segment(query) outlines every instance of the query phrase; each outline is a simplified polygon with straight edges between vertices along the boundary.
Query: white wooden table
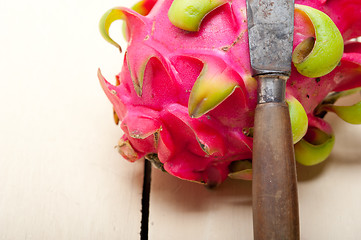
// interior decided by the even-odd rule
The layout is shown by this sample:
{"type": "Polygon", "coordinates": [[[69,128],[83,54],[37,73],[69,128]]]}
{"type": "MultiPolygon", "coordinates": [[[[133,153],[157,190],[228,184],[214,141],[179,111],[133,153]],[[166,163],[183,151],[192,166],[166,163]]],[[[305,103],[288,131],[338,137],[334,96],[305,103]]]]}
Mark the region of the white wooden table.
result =
{"type": "MultiPolygon", "coordinates": [[[[96,72],[99,66],[108,79],[121,70],[122,56],[101,38],[97,28],[100,16],[108,9],[115,6],[131,6],[136,1],[87,1],[83,0],[67,1],[52,1],[36,0],[32,1],[0,1],[0,72],[1,76],[0,103],[0,240],[111,240],[115,239],[130,240],[140,239],[143,178],[144,165],[142,161],[132,164],[123,160],[113,147],[121,134],[119,127],[114,125],[111,114],[111,106],[98,83],[96,72]]],[[[216,190],[210,191],[199,185],[183,181],[153,169],[151,179],[148,240],[189,239],[211,240],[222,239],[252,239],[251,182],[239,181],[227,181],[216,190]]],[[[329,115],[336,133],[336,146],[328,161],[315,167],[298,167],[301,228],[302,239],[359,240],[361,235],[361,126],[351,126],[329,115]]]]}

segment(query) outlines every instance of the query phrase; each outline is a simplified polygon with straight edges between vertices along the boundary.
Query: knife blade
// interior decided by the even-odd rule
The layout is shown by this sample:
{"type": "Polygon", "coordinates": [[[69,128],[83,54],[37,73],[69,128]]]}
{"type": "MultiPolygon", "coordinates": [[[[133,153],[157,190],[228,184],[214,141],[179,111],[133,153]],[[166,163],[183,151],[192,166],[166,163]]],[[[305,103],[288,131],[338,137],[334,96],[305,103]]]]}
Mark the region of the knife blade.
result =
{"type": "Polygon", "coordinates": [[[268,74],[274,72],[278,74],[280,73],[289,76],[291,71],[292,47],[293,46],[294,4],[294,0],[247,0],[247,13],[250,55],[251,63],[253,70],[253,75],[268,74]]]}
{"type": "Polygon", "coordinates": [[[258,102],[255,112],[253,149],[253,181],[252,185],[254,240],[269,239],[299,239],[299,226],[297,184],[291,125],[288,107],[285,101],[286,82],[290,75],[291,71],[292,48],[293,44],[294,0],[247,0],[247,12],[250,58],[253,76],[258,80],[258,102]]]}

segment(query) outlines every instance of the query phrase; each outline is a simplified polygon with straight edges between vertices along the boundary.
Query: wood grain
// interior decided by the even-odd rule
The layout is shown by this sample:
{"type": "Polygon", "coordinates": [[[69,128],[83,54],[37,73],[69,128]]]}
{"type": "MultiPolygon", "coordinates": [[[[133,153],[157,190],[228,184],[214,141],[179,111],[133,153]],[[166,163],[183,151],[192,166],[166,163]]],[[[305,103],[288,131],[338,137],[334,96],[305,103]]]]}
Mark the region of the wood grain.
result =
{"type": "Polygon", "coordinates": [[[181,180],[162,172],[157,169],[153,169],[150,205],[149,240],[165,240],[170,239],[174,240],[191,239],[213,240],[222,239],[232,240],[241,239],[252,239],[252,219],[251,182],[242,181],[228,180],[217,189],[210,190],[201,185],[181,180]]]}
{"type": "Polygon", "coordinates": [[[279,103],[271,102],[256,105],[255,116],[253,146],[253,154],[252,165],[253,173],[252,182],[253,214],[254,236],[254,240],[276,240],[280,239],[299,240],[299,223],[298,200],[296,170],[292,136],[292,132],[289,111],[288,107],[286,103],[279,103]]]}
{"type": "MultiPolygon", "coordinates": [[[[98,21],[102,13],[114,6],[114,2],[108,1],[97,2],[75,1],[53,2],[50,7],[48,1],[36,0],[32,2],[1,2],[0,25],[4,32],[0,40],[1,55],[0,62],[1,79],[0,98],[0,240],[64,240],[139,239],[141,215],[141,199],[143,175],[143,162],[132,164],[123,160],[114,148],[121,135],[119,127],[114,125],[111,105],[100,87],[96,74],[98,67],[102,67],[109,81],[114,82],[113,76],[120,70],[122,58],[118,51],[103,40],[98,31],[98,21]]],[[[127,5],[127,1],[117,1],[121,5],[127,5]]]]}

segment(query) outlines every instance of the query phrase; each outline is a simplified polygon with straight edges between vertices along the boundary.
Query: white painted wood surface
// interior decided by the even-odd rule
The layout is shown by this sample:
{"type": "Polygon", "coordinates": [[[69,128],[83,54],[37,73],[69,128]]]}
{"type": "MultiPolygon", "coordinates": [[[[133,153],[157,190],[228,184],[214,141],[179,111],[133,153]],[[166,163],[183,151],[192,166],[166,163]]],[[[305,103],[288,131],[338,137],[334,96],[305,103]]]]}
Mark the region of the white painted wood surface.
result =
{"type": "MultiPolygon", "coordinates": [[[[119,128],[113,124],[110,104],[101,90],[96,77],[96,69],[100,66],[109,81],[121,68],[122,58],[114,47],[106,43],[100,36],[97,29],[98,19],[108,9],[114,6],[131,6],[135,1],[118,0],[92,1],[81,0],[52,2],[41,0],[28,1],[0,1],[0,71],[1,75],[0,102],[0,240],[7,240],[83,240],[139,239],[141,212],[141,198],[143,175],[143,162],[131,164],[122,159],[113,148],[121,134],[119,128]]],[[[201,240],[224,239],[252,239],[251,182],[226,181],[219,189],[210,191],[196,184],[183,181],[153,169],[150,209],[149,240],[197,239],[201,240]]],[[[359,185],[361,181],[361,127],[346,124],[330,115],[336,134],[336,146],[329,160],[323,164],[311,168],[298,166],[301,227],[302,239],[333,240],[358,240],[361,235],[361,189],[359,185]]]]}
{"type": "Polygon", "coordinates": [[[227,181],[218,188],[214,190],[209,190],[202,186],[195,183],[182,181],[160,171],[154,170],[152,178],[150,209],[150,217],[149,221],[150,227],[149,240],[163,240],[170,239],[174,240],[191,239],[213,240],[218,239],[252,239],[252,215],[251,182],[241,181],[227,181]]]}
{"type": "Polygon", "coordinates": [[[100,86],[96,74],[99,66],[110,79],[121,69],[122,57],[117,50],[103,40],[98,31],[98,21],[103,13],[117,4],[127,4],[126,1],[60,1],[52,2],[40,0],[32,1],[0,1],[0,71],[1,75],[0,98],[0,240],[86,240],[139,239],[141,215],[141,199],[143,175],[143,163],[131,164],[122,159],[114,148],[120,136],[120,129],[113,123],[111,106],[100,86]]]}

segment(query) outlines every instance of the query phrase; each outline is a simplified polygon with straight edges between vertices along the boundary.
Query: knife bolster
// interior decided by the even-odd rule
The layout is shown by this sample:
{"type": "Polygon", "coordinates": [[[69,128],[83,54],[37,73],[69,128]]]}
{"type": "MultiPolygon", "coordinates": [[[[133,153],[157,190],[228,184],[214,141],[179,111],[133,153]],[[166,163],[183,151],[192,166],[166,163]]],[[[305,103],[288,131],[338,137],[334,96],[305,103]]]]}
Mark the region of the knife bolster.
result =
{"type": "Polygon", "coordinates": [[[281,103],[285,102],[285,96],[286,82],[288,78],[288,76],[282,75],[260,75],[256,76],[258,83],[258,102],[259,104],[271,102],[279,102],[281,103]]]}

